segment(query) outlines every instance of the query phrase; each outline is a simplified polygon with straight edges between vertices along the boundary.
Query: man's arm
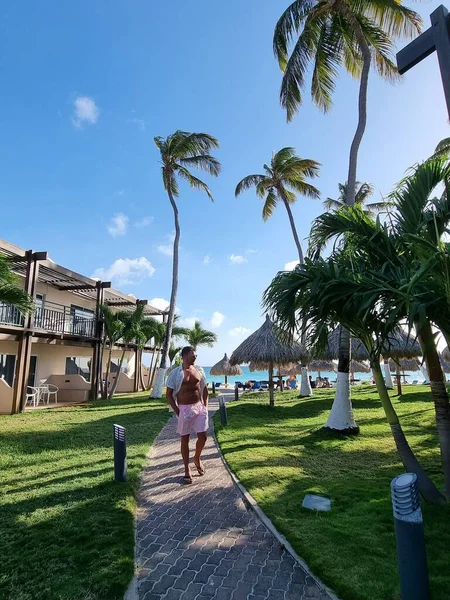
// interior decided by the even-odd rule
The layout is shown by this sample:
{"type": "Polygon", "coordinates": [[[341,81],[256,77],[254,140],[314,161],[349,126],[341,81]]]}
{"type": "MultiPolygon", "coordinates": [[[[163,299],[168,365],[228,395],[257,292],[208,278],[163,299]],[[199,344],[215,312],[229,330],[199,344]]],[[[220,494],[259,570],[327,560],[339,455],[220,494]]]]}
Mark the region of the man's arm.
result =
{"type": "Polygon", "coordinates": [[[168,403],[176,414],[178,416],[180,411],[178,406],[173,397],[173,389],[168,387],[166,389],[166,396],[168,403]]]}
{"type": "Polygon", "coordinates": [[[205,406],[208,407],[208,396],[209,398],[208,391],[208,387],[206,382],[205,380],[205,384],[203,388],[203,395],[202,399],[205,406]]]}

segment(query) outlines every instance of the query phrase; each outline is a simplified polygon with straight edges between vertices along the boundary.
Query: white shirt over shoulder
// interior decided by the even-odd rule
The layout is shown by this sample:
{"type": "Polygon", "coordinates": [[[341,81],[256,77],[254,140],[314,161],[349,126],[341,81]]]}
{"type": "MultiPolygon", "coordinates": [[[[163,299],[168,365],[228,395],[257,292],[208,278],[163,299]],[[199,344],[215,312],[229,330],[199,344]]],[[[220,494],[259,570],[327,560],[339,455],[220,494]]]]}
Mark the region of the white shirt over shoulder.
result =
{"type": "MultiPolygon", "coordinates": [[[[166,387],[173,389],[173,398],[177,403],[177,395],[180,390],[183,383],[184,376],[183,371],[183,366],[181,365],[171,372],[167,379],[166,383],[166,387]]],[[[200,378],[201,397],[203,400],[203,392],[206,385],[207,385],[205,372],[204,372],[203,368],[196,365],[192,365],[197,371],[200,378]]]]}

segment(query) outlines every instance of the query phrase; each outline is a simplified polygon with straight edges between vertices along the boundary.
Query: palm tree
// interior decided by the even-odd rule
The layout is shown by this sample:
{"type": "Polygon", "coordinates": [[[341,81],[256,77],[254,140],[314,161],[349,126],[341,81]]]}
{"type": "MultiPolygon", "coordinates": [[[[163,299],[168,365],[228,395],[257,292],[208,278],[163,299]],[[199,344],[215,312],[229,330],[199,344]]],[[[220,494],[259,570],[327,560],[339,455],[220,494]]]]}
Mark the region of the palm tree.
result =
{"type": "Polygon", "coordinates": [[[310,159],[303,159],[295,155],[295,148],[285,147],[273,155],[270,165],[264,164],[265,174],[257,174],[245,176],[238,184],[235,191],[236,197],[245,190],[255,187],[257,195],[264,200],[262,215],[265,221],[271,217],[276,207],[278,202],[283,203],[288,215],[295,243],[297,247],[300,264],[304,263],[304,257],[291,209],[291,205],[296,201],[296,192],[308,197],[316,199],[320,197],[320,192],[312,185],[304,180],[308,178],[318,177],[320,163],[310,159]]]}
{"type": "Polygon", "coordinates": [[[420,491],[426,500],[433,503],[443,503],[445,499],[422,468],[409,445],[387,391],[380,367],[380,358],[384,343],[388,338],[392,330],[390,320],[377,302],[367,301],[373,299],[372,281],[368,276],[368,272],[372,267],[369,256],[357,253],[350,255],[346,249],[336,249],[328,260],[319,259],[314,262],[308,260],[305,265],[293,272],[284,272],[277,275],[265,294],[264,306],[274,313],[274,317],[281,328],[291,334],[296,330],[296,315],[300,312],[307,317],[308,329],[308,342],[311,348],[322,345],[327,338],[329,331],[339,322],[363,342],[368,350],[379,397],[394,438],[398,452],[406,470],[417,474],[420,491]]]}
{"type": "MultiPolygon", "coordinates": [[[[368,199],[373,195],[374,189],[372,185],[368,183],[364,183],[356,182],[355,204],[364,206],[364,211],[371,215],[372,215],[381,211],[389,205],[389,202],[367,203],[368,199]]],[[[347,183],[343,184],[338,184],[339,191],[339,195],[337,199],[328,198],[324,201],[323,206],[326,211],[337,210],[346,204],[346,199],[348,195],[347,183]]]]}
{"type": "Polygon", "coordinates": [[[320,245],[338,235],[345,235],[346,242],[352,249],[367,255],[373,268],[364,278],[365,286],[372,286],[371,302],[378,304],[380,312],[384,306],[385,317],[393,325],[407,318],[410,329],[415,326],[429,375],[439,437],[446,493],[450,496],[450,404],[432,325],[437,326],[450,341],[450,258],[448,245],[440,240],[450,225],[450,166],[445,158],[433,158],[419,165],[400,183],[390,198],[396,210],[391,215],[389,226],[374,222],[357,207],[341,209],[335,213],[324,214],[315,221],[313,227],[313,242],[320,245]],[[440,199],[430,198],[436,186],[441,183],[445,183],[445,190],[440,199]]]}
{"type": "Polygon", "coordinates": [[[149,376],[146,389],[149,390],[152,386],[156,372],[157,367],[165,337],[166,331],[166,324],[164,323],[157,322],[153,335],[154,345],[154,352],[153,352],[149,368],[149,376]]]}
{"type": "Polygon", "coordinates": [[[196,320],[192,329],[187,328],[184,333],[184,337],[188,344],[195,349],[199,346],[205,345],[211,348],[217,341],[217,336],[214,332],[203,329],[200,321],[196,320]]]}
{"type": "Polygon", "coordinates": [[[101,356],[102,356],[101,364],[103,364],[103,358],[107,344],[109,347],[109,352],[106,369],[105,377],[101,386],[101,395],[104,400],[108,397],[108,393],[109,375],[111,371],[112,354],[113,348],[122,336],[125,324],[123,318],[125,316],[123,312],[115,312],[108,306],[104,304],[100,306],[100,311],[103,328],[103,335],[101,356]]]}
{"type": "Polygon", "coordinates": [[[146,389],[143,377],[143,352],[145,347],[155,335],[157,331],[159,323],[153,317],[143,318],[139,326],[139,330],[137,333],[136,369],[139,368],[139,372],[138,376],[139,386],[144,390],[146,389]]]}
{"type": "Polygon", "coordinates": [[[372,64],[381,77],[394,82],[399,76],[394,60],[394,39],[402,37],[409,38],[420,32],[422,21],[418,14],[402,5],[402,0],[295,0],[282,14],[275,27],[273,42],[274,52],[283,74],[280,96],[281,105],[287,110],[288,121],[292,119],[302,103],[307,71],[312,62],[313,66],[311,89],[313,102],[325,112],[330,109],[339,68],[343,66],[349,74],[360,79],[358,124],[351,147],[349,160],[347,205],[353,205],[355,200],[358,151],[365,131],[367,118],[367,95],[369,74],[372,64]]]}
{"type": "Polygon", "coordinates": [[[218,140],[206,133],[190,133],[178,130],[166,138],[155,137],[155,142],[161,154],[163,183],[173,210],[175,226],[175,236],[173,248],[173,259],[172,286],[166,332],[163,345],[161,361],[156,383],[151,394],[152,399],[161,397],[173,327],[178,286],[178,262],[180,231],[178,208],[175,200],[179,195],[178,179],[180,178],[187,182],[191,188],[205,192],[209,198],[213,200],[211,193],[207,184],[192,174],[189,169],[193,167],[206,172],[213,176],[219,176],[221,166],[218,160],[209,153],[220,146],[218,140]]]}
{"type": "Polygon", "coordinates": [[[19,278],[15,275],[11,269],[11,264],[7,257],[0,255],[0,306],[3,304],[7,304],[15,307],[23,313],[29,313],[33,308],[33,300],[19,285],[19,278]]]}

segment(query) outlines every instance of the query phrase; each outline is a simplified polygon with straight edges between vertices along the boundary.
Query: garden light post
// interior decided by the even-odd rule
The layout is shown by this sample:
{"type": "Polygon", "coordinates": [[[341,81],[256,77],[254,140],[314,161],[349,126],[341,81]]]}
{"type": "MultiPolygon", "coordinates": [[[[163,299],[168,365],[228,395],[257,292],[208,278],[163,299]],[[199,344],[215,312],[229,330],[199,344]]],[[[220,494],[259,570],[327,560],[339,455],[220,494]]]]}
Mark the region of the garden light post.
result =
{"type": "Polygon", "coordinates": [[[113,425],[114,443],[114,476],[116,481],[126,481],[127,477],[126,447],[126,429],[122,426],[115,424],[113,425]]]}
{"type": "Polygon", "coordinates": [[[413,473],[405,473],[393,479],[391,483],[391,489],[395,526],[401,598],[405,600],[429,600],[429,585],[423,521],[419,501],[419,495],[417,483],[417,476],[413,473]]]}
{"type": "Polygon", "coordinates": [[[431,27],[410,43],[397,54],[397,66],[400,74],[403,74],[412,68],[432,53],[436,51],[438,58],[441,75],[446,101],[448,113],[450,118],[450,27],[449,29],[450,20],[448,11],[442,4],[430,15],[431,27]]]}
{"type": "Polygon", "coordinates": [[[225,401],[223,397],[219,397],[219,406],[221,423],[224,428],[227,424],[227,411],[225,401]]]}

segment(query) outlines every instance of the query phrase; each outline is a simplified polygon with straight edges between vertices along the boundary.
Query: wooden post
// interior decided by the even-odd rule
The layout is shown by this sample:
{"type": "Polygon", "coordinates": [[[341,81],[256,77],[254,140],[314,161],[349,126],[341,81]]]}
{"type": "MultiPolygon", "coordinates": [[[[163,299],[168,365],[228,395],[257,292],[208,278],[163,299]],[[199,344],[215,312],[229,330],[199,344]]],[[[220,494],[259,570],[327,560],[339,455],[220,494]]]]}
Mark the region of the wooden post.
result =
{"type": "Polygon", "coordinates": [[[271,361],[269,364],[269,403],[271,407],[274,407],[274,396],[273,375],[273,364],[271,361]]]}
{"type": "MultiPolygon", "coordinates": [[[[12,414],[23,411],[25,407],[26,399],[27,386],[29,374],[34,318],[34,312],[32,311],[24,318],[24,329],[19,335],[19,343],[13,394],[12,414]]],[[[39,266],[38,260],[41,255],[46,257],[46,253],[34,253],[29,249],[25,254],[25,258],[27,263],[24,289],[35,301],[39,266]]]]}
{"type": "Polygon", "coordinates": [[[448,113],[450,118],[450,38],[449,15],[448,11],[442,4],[430,15],[431,27],[411,42],[397,54],[397,64],[400,75],[405,73],[435,51],[437,53],[448,113]]]}
{"type": "Polygon", "coordinates": [[[93,344],[93,355],[91,365],[91,381],[90,400],[97,400],[99,394],[99,390],[102,374],[102,364],[103,360],[102,351],[102,346],[103,324],[101,318],[100,306],[103,302],[104,288],[102,282],[97,282],[96,286],[97,290],[96,305],[95,315],[96,319],[95,332],[95,340],[93,344]]]}

